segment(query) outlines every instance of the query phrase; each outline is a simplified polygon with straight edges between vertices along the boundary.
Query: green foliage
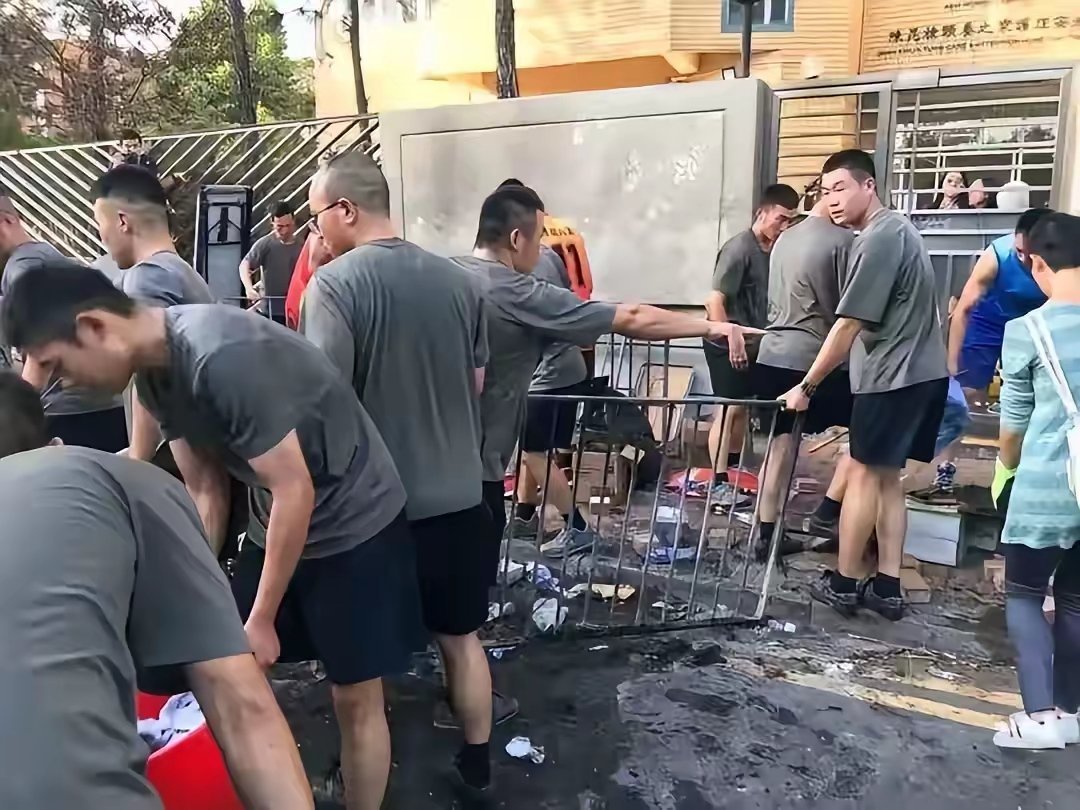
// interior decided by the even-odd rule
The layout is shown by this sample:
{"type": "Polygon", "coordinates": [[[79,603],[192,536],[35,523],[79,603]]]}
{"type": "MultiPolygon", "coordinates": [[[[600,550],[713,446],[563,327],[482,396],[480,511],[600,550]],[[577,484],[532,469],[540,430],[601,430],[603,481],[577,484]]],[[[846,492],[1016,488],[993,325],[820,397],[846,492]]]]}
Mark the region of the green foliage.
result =
{"type": "MultiPolygon", "coordinates": [[[[150,110],[144,110],[140,126],[144,132],[167,132],[188,131],[229,125],[240,121],[233,83],[229,17],[223,0],[205,0],[181,20],[164,68],[156,78],[155,102],[150,110]]],[[[259,122],[307,118],[315,115],[311,60],[294,60],[288,57],[281,15],[270,0],[256,0],[248,9],[246,32],[251,59],[259,122]]]]}

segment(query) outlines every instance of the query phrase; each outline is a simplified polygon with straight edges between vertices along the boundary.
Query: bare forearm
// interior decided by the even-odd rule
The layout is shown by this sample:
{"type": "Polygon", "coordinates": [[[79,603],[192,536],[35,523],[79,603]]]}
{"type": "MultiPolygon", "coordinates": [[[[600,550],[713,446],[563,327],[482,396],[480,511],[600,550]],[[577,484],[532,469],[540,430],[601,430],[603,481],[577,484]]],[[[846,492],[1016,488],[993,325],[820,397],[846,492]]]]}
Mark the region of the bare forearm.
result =
{"type": "Polygon", "coordinates": [[[251,269],[248,263],[245,260],[239,267],[239,274],[241,278],[243,287],[247,290],[250,290],[254,288],[251,275],[251,269]]]}
{"type": "Polygon", "coordinates": [[[957,368],[961,354],[971,308],[964,299],[960,299],[953,310],[949,321],[948,336],[948,356],[950,368],[957,368]]]}
{"type": "Polygon", "coordinates": [[[262,673],[250,655],[227,659],[227,667],[216,667],[223,675],[200,673],[200,667],[193,667],[192,680],[193,690],[223,755],[231,777],[244,806],[252,810],[309,810],[313,805],[312,794],[291,733],[271,690],[262,673]]]}
{"type": "Polygon", "coordinates": [[[725,303],[726,299],[724,295],[717,291],[712,291],[706,299],[706,316],[709,321],[727,321],[731,319],[727,316],[725,303]]]}
{"type": "Polygon", "coordinates": [[[1018,433],[1002,428],[999,437],[999,456],[1003,465],[1010,469],[1016,469],[1020,462],[1023,437],[1023,433],[1018,433]]]}
{"type": "Polygon", "coordinates": [[[847,318],[840,318],[833,326],[815,360],[805,378],[808,383],[818,385],[849,356],[852,346],[862,327],[861,322],[847,318]]]}
{"type": "Polygon", "coordinates": [[[282,599],[302,554],[307,538],[314,502],[313,490],[309,481],[305,483],[301,482],[272,492],[273,501],[267,531],[265,561],[257,592],[251,612],[251,618],[273,622],[276,616],[282,599]]]}
{"type": "Polygon", "coordinates": [[[209,544],[215,555],[219,553],[224,545],[228,522],[229,502],[228,480],[223,478],[220,482],[214,483],[196,482],[195,486],[188,485],[188,491],[203,523],[209,544]]]}
{"type": "Polygon", "coordinates": [[[622,304],[618,306],[612,328],[617,333],[636,338],[650,340],[661,340],[678,338],[705,337],[710,333],[709,321],[694,316],[671,312],[648,305],[632,305],[622,304]]]}
{"type": "Polygon", "coordinates": [[[132,425],[128,456],[133,459],[145,461],[152,461],[162,437],[159,425],[153,416],[138,398],[137,394],[133,392],[131,400],[132,425]]]}

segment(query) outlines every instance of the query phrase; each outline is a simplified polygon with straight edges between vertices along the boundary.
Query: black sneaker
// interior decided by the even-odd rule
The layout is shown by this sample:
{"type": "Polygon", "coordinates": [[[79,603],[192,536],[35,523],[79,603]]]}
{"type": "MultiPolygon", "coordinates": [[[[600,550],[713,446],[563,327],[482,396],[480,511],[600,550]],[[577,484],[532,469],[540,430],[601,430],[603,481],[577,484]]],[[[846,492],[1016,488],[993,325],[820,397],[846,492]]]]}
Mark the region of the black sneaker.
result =
{"type": "MultiPolygon", "coordinates": [[[[783,557],[801,553],[807,550],[807,546],[805,542],[785,534],[781,541],[778,551],[778,563],[783,557]]],[[[767,562],[770,549],[771,541],[767,542],[758,535],[754,547],[754,560],[761,565],[767,562]]]]}
{"type": "Polygon", "coordinates": [[[825,571],[819,580],[810,585],[810,593],[812,598],[833,608],[838,612],[848,617],[856,615],[859,604],[859,595],[857,591],[842,593],[832,589],[832,571],[825,571]]]}
{"type": "Polygon", "coordinates": [[[904,603],[902,597],[885,597],[878,595],[873,586],[874,577],[860,583],[858,597],[860,605],[876,612],[890,621],[898,621],[904,617],[904,603]]]}
{"type": "Polygon", "coordinates": [[[470,808],[487,808],[493,806],[493,796],[494,790],[491,782],[482,787],[476,786],[467,782],[461,772],[459,765],[456,761],[454,765],[449,772],[449,777],[453,790],[464,806],[466,810],[470,808]]]}

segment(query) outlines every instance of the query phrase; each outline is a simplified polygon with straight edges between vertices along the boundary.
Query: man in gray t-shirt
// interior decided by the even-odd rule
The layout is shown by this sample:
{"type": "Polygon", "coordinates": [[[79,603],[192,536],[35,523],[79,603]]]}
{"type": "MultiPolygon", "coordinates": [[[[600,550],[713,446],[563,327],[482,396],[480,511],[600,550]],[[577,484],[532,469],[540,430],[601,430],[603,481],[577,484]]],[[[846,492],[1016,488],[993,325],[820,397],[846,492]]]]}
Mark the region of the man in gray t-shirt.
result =
{"type": "MultiPolygon", "coordinates": [[[[463,746],[457,762],[463,782],[482,792],[490,783],[487,744],[492,724],[493,698],[485,652],[476,632],[487,619],[489,588],[495,584],[500,545],[482,497],[481,440],[479,387],[488,358],[487,327],[482,300],[469,275],[455,264],[396,237],[389,213],[389,189],[378,165],[361,152],[336,156],[315,175],[309,189],[310,209],[318,213],[313,222],[334,259],[321,267],[306,289],[300,331],[327,353],[376,423],[400,472],[408,499],[407,512],[417,549],[417,569],[424,620],[447,662],[448,690],[469,745],[463,746]],[[351,220],[342,206],[331,206],[342,199],[364,214],[351,220]]],[[[504,718],[509,708],[498,708],[504,718]]]]}
{"type": "Polygon", "coordinates": [[[848,274],[837,309],[837,318],[823,347],[801,383],[783,396],[789,407],[804,411],[826,377],[851,354],[851,388],[855,394],[850,425],[850,469],[842,510],[851,517],[841,519],[839,566],[812,590],[815,597],[849,613],[862,604],[895,621],[904,613],[899,578],[906,527],[906,507],[900,473],[908,460],[932,461],[948,388],[946,356],[936,299],[934,272],[922,237],[906,217],[884,208],[877,197],[873,158],[858,150],[846,150],[833,155],[824,165],[822,186],[832,220],[860,231],[851,248],[848,274]],[[876,525],[879,561],[877,576],[860,591],[856,587],[866,543],[876,525]]]}
{"type": "MultiPolygon", "coordinates": [[[[530,275],[540,258],[543,229],[543,203],[533,189],[507,185],[488,196],[482,207],[473,255],[454,260],[471,271],[487,305],[490,352],[481,404],[485,496],[501,534],[505,520],[503,478],[523,426],[530,382],[546,347],[556,340],[587,346],[609,331],[633,337],[656,340],[680,337],[710,337],[718,339],[742,330],[730,323],[710,322],[648,306],[583,301],[571,292],[537,280],[530,275]]],[[[543,548],[550,557],[582,552],[591,546],[594,536],[575,507],[566,477],[555,469],[548,479],[548,500],[559,508],[567,522],[567,529],[543,548]]],[[[529,454],[525,460],[536,480],[545,480],[545,465],[541,454],[529,454]]]]}
{"type": "MultiPolygon", "coordinates": [[[[403,513],[405,495],[389,453],[353,391],[321,351],[298,334],[256,314],[223,304],[154,308],[134,302],[100,275],[51,264],[26,278],[5,302],[5,324],[12,342],[47,368],[63,367],[66,377],[120,391],[134,373],[138,396],[162,427],[178,467],[211,537],[220,537],[228,504],[227,472],[254,489],[253,519],[235,566],[232,585],[256,660],[266,668],[276,661],[321,660],[335,689],[344,734],[376,739],[386,733],[385,718],[372,707],[382,704],[381,677],[406,670],[417,641],[419,619],[413,551],[403,513]],[[68,339],[78,319],[80,344],[68,339]]],[[[351,765],[347,783],[361,770],[351,765]]]]}
{"type": "Polygon", "coordinates": [[[297,237],[295,219],[291,206],[282,200],[270,208],[271,232],[255,241],[239,266],[240,277],[248,300],[253,303],[265,299],[259,305],[258,310],[281,324],[285,324],[285,300],[296,263],[303,249],[304,240],[297,237]],[[260,272],[259,290],[252,278],[252,271],[260,272]]]}
{"type": "MultiPolygon", "coordinates": [[[[833,224],[829,218],[826,202],[821,201],[803,221],[786,230],[777,241],[770,254],[769,299],[769,321],[766,334],[762,336],[753,375],[755,393],[760,399],[774,400],[799,384],[817,356],[836,318],[835,313],[848,271],[849,252],[854,235],[851,230],[833,224]]],[[[770,459],[774,460],[766,467],[759,500],[761,523],[755,550],[760,559],[767,556],[775,525],[779,516],[794,423],[794,414],[782,412],[776,416],[770,459]]],[[[818,433],[832,426],[847,426],[850,420],[852,401],[846,368],[838,368],[827,376],[815,394],[801,427],[804,433],[818,433]]]]}
{"type": "MultiPolygon", "coordinates": [[[[115,272],[105,272],[127,295],[145,304],[167,307],[182,304],[211,303],[212,297],[206,282],[176,253],[169,225],[167,198],[159,179],[136,166],[122,164],[107,172],[95,183],[92,192],[95,220],[115,272]]],[[[151,460],[161,440],[160,429],[136,399],[130,402],[129,435],[129,457],[140,460],[151,460]]]]}
{"type": "MultiPolygon", "coordinates": [[[[67,444],[92,447],[110,452],[121,450],[127,443],[122,401],[116,397],[64,384],[55,376],[38,378],[36,371],[32,368],[25,370],[26,375],[41,392],[42,402],[53,433],[67,444]]],[[[62,254],[48,243],[31,240],[9,198],[0,189],[0,256],[7,256],[0,269],[0,302],[18,279],[46,261],[63,258],[62,254]]],[[[0,367],[11,367],[14,362],[9,349],[0,342],[0,367]]]]}
{"type": "Polygon", "coordinates": [[[313,800],[292,736],[264,676],[253,660],[226,580],[206,543],[199,518],[181,484],[154,467],[87,448],[46,446],[45,420],[35,391],[9,371],[0,373],[0,508],[5,525],[0,541],[0,644],[7,653],[0,667],[0,745],[6,772],[0,783],[0,807],[83,808],[87,810],[153,810],[162,806],[144,771],[149,750],[136,733],[136,688],[159,693],[193,690],[242,798],[251,806],[310,808],[313,800]]]}

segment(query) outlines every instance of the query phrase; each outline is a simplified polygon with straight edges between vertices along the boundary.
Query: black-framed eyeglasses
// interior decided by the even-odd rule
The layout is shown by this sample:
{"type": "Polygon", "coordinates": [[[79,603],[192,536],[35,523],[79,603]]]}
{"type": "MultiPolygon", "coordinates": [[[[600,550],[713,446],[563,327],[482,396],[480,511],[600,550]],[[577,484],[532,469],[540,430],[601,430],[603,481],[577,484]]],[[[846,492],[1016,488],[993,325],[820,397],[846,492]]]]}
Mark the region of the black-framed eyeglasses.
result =
{"type": "Polygon", "coordinates": [[[324,213],[337,207],[342,207],[348,204],[345,199],[340,199],[317,211],[312,212],[311,218],[309,224],[311,231],[319,235],[321,231],[318,220],[319,216],[324,213]]]}

